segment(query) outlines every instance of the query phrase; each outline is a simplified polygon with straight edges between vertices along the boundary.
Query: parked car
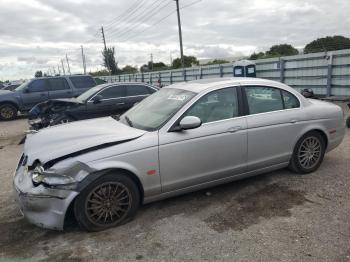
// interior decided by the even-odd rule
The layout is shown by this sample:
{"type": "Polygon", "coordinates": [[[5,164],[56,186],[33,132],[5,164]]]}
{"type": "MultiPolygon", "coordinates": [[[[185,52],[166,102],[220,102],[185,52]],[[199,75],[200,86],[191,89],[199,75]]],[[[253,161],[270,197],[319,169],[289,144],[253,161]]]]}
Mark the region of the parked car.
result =
{"type": "Polygon", "coordinates": [[[95,86],[96,84],[94,80],[91,76],[83,75],[75,75],[73,76],[69,76],[49,77],[33,79],[17,87],[14,91],[0,90],[0,120],[12,120],[16,118],[18,111],[24,113],[29,111],[34,106],[39,103],[46,101],[50,99],[75,97],[86,91],[88,89],[95,86]]]}
{"type": "Polygon", "coordinates": [[[317,170],[321,164],[325,154],[339,145],[343,139],[345,131],[343,111],[340,107],[330,103],[306,98],[292,88],[277,82],[259,79],[234,78],[205,80],[176,84],[165,87],[147,98],[122,115],[119,121],[110,117],[74,122],[44,129],[36,133],[28,135],[23,154],[17,166],[14,183],[21,209],[27,219],[40,227],[55,229],[63,229],[67,210],[73,210],[78,223],[84,228],[90,231],[96,231],[123,224],[134,217],[140,205],[228,182],[287,167],[299,174],[306,174],[317,170]]]}
{"type": "Polygon", "coordinates": [[[53,99],[39,104],[32,108],[29,113],[29,123],[33,129],[38,130],[45,127],[80,120],[104,116],[119,115],[130,109],[133,105],[139,102],[154,92],[158,91],[158,88],[147,84],[137,83],[115,83],[113,84],[107,84],[99,85],[88,90],[76,98],[60,99],[53,99]]]}

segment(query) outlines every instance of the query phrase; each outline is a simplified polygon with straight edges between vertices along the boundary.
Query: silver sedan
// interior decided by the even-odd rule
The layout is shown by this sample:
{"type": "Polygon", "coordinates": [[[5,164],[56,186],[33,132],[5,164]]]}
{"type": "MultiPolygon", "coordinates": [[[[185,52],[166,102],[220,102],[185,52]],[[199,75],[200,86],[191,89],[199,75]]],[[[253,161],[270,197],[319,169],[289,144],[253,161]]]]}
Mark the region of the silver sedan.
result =
{"type": "Polygon", "coordinates": [[[15,191],[23,214],[32,223],[42,227],[54,229],[63,229],[68,210],[72,210],[78,223],[86,230],[96,231],[123,224],[134,217],[140,205],[197,190],[287,167],[296,173],[303,174],[315,171],[321,164],[325,154],[339,145],[344,137],[345,130],[344,115],[341,108],[329,103],[305,98],[293,89],[283,84],[262,79],[235,78],[204,80],[171,85],[150,96],[117,119],[111,117],[81,121],[44,129],[36,133],[28,135],[24,148],[24,152],[18,164],[14,180],[15,191]]]}

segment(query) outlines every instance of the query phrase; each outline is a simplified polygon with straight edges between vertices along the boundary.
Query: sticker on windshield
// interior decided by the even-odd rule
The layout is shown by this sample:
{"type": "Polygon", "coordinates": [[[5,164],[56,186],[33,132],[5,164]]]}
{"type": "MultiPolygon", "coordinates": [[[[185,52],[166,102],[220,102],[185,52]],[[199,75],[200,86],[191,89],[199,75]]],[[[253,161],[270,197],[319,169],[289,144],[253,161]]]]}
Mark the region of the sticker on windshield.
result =
{"type": "Polygon", "coordinates": [[[187,96],[185,95],[171,95],[166,99],[173,100],[182,101],[186,100],[187,96]]]}

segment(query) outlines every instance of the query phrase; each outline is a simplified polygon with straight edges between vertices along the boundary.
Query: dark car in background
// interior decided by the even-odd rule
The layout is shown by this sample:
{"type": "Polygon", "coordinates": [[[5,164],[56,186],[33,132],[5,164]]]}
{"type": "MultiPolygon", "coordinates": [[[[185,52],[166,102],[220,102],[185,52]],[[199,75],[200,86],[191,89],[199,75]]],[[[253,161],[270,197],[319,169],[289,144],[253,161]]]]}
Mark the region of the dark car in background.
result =
{"type": "Polygon", "coordinates": [[[43,103],[41,103],[32,108],[29,114],[29,123],[33,129],[37,130],[49,126],[86,119],[107,116],[115,116],[120,115],[145,98],[158,90],[158,88],[144,83],[111,83],[107,84],[104,84],[93,87],[76,98],[64,99],[53,99],[43,103]]]}
{"type": "Polygon", "coordinates": [[[96,82],[91,76],[85,75],[71,75],[73,76],[68,76],[46,77],[33,79],[22,84],[13,91],[5,90],[0,90],[0,120],[12,120],[16,118],[19,110],[22,113],[28,112],[35,105],[46,101],[50,99],[65,98],[69,98],[76,97],[92,87],[96,86],[96,82]]]}

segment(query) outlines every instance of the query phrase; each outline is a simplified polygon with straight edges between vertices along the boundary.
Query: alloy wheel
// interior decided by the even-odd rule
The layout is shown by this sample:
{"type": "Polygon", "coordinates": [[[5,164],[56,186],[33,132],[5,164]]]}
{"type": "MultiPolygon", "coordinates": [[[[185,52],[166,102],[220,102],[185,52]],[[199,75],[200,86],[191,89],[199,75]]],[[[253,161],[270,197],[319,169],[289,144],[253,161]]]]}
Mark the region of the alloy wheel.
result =
{"type": "Polygon", "coordinates": [[[2,118],[7,119],[11,119],[14,115],[14,113],[12,109],[8,107],[4,107],[2,108],[1,109],[0,113],[2,117],[2,118]]]}
{"type": "Polygon", "coordinates": [[[320,141],[317,137],[313,136],[308,136],[310,137],[305,138],[301,144],[298,151],[298,159],[301,166],[306,169],[311,169],[317,165],[321,158],[322,147],[320,141]]]}
{"type": "Polygon", "coordinates": [[[108,182],[97,186],[90,192],[87,198],[85,205],[85,211],[87,216],[91,223],[97,226],[110,226],[119,223],[127,214],[132,204],[132,199],[131,194],[129,190],[126,186],[121,183],[117,182],[108,182]]]}

